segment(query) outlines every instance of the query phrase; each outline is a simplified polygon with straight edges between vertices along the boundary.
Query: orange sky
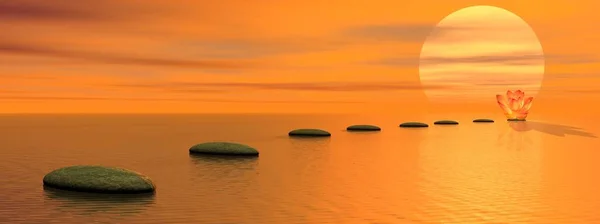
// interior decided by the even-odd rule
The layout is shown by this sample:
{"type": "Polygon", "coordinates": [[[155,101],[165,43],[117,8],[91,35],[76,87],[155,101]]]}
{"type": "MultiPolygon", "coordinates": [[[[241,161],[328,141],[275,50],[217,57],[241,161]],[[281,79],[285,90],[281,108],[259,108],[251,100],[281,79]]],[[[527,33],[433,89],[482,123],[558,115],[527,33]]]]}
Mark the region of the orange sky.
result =
{"type": "MultiPolygon", "coordinates": [[[[435,25],[446,16],[459,9],[480,4],[498,6],[516,13],[532,27],[541,43],[546,59],[545,77],[532,109],[568,112],[587,107],[589,102],[600,102],[600,75],[596,72],[599,67],[600,33],[595,28],[600,19],[598,1],[460,1],[437,1],[429,0],[409,1],[387,0],[352,1],[324,0],[223,0],[217,1],[177,0],[116,0],[64,1],[23,0],[0,2],[0,113],[159,113],[348,112],[384,111],[389,112],[417,112],[447,108],[456,111],[475,108],[501,112],[492,94],[489,102],[465,102],[457,99],[445,105],[428,103],[419,81],[418,58],[424,41],[435,25]]],[[[600,111],[589,107],[586,111],[600,111]]]]}

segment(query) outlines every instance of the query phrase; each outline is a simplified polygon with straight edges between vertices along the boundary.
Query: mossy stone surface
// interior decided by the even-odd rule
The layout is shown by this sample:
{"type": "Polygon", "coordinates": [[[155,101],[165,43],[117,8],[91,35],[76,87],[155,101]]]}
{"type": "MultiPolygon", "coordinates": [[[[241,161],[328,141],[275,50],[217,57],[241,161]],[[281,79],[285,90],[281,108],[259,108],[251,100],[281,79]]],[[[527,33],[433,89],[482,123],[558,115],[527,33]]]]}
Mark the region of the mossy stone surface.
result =
{"type": "Polygon", "coordinates": [[[438,120],[440,121],[435,121],[434,124],[437,125],[456,125],[460,124],[456,121],[450,120],[438,120]]]}
{"type": "Polygon", "coordinates": [[[259,154],[258,150],[254,148],[247,145],[237,143],[227,142],[205,142],[207,143],[202,143],[192,146],[189,150],[190,154],[196,154],[219,155],[244,156],[258,156],[259,154]]]}
{"type": "Polygon", "coordinates": [[[490,119],[483,118],[481,119],[476,119],[472,121],[475,123],[494,123],[494,120],[490,119]]]}
{"type": "Polygon", "coordinates": [[[320,129],[295,129],[297,130],[293,130],[288,133],[289,136],[300,137],[328,137],[332,135],[327,131],[320,129]]]}
{"type": "Polygon", "coordinates": [[[399,127],[410,128],[422,128],[429,127],[429,125],[425,123],[419,122],[406,122],[401,124],[400,123],[399,127]]]}
{"type": "Polygon", "coordinates": [[[62,190],[85,192],[102,193],[126,194],[143,193],[155,192],[155,186],[149,178],[143,175],[133,171],[116,167],[110,167],[94,165],[78,165],[74,166],[60,168],[53,171],[44,176],[43,181],[44,186],[50,187],[62,190]]]}
{"type": "Polygon", "coordinates": [[[381,131],[381,128],[377,126],[373,125],[370,125],[360,124],[358,125],[354,125],[348,126],[346,130],[349,131],[381,131]]]}

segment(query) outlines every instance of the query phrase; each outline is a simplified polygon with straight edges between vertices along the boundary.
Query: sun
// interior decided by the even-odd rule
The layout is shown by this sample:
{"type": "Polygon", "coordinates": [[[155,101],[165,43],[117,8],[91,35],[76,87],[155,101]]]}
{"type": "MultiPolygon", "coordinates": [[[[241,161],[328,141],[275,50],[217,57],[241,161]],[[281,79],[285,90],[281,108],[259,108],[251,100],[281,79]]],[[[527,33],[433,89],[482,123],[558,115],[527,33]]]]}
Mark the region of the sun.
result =
{"type": "Polygon", "coordinates": [[[421,83],[429,100],[434,102],[463,101],[495,101],[495,95],[504,93],[509,89],[521,89],[531,96],[535,96],[539,91],[544,74],[544,54],[541,44],[532,28],[522,18],[507,10],[492,6],[471,6],[454,12],[447,16],[437,24],[422,46],[419,63],[419,70],[421,83]]]}

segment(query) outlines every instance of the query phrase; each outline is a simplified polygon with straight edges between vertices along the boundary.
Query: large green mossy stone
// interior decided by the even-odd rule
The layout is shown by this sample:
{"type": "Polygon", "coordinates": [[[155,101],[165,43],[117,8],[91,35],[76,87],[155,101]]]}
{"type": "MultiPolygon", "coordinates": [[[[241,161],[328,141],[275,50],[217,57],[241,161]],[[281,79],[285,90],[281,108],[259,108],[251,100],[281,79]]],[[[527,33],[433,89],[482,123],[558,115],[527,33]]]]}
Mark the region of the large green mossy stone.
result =
{"type": "Polygon", "coordinates": [[[364,125],[352,125],[346,128],[348,129],[345,130],[350,131],[380,131],[381,129],[380,127],[373,125],[366,125],[362,124],[364,125]]]}
{"type": "Polygon", "coordinates": [[[298,137],[328,137],[332,135],[327,131],[320,129],[295,129],[297,130],[293,130],[288,133],[289,136],[298,137]]]}
{"type": "Polygon", "coordinates": [[[440,121],[435,121],[434,124],[437,125],[456,125],[460,124],[456,121],[450,120],[438,120],[440,121]]]}
{"type": "Polygon", "coordinates": [[[155,192],[155,186],[149,178],[143,175],[133,171],[116,167],[109,167],[93,165],[78,165],[68,167],[60,168],[53,171],[44,176],[43,181],[44,186],[46,186],[62,190],[66,190],[83,192],[104,193],[127,194],[155,192]]]}
{"type": "Polygon", "coordinates": [[[259,152],[254,148],[247,145],[237,143],[227,142],[207,142],[192,146],[189,150],[190,154],[197,154],[218,155],[222,155],[243,156],[258,156],[259,152]]]}
{"type": "Polygon", "coordinates": [[[494,123],[494,120],[490,119],[487,119],[484,118],[480,119],[476,119],[472,121],[475,123],[494,123]]]}
{"type": "Polygon", "coordinates": [[[410,128],[421,128],[428,127],[429,125],[425,123],[419,122],[406,122],[401,124],[400,123],[399,127],[410,128]]]}

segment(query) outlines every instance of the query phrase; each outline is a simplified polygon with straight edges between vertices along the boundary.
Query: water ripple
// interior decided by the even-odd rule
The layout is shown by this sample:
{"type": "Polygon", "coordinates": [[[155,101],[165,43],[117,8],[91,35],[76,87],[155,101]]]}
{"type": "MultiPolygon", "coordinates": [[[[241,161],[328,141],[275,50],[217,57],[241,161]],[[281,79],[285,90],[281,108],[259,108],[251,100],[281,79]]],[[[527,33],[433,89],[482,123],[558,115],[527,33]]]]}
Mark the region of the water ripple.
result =
{"type": "Polygon", "coordinates": [[[355,122],[354,118],[242,117],[231,116],[185,117],[120,117],[115,115],[111,117],[43,117],[0,117],[0,124],[6,131],[0,134],[0,207],[0,223],[206,223],[210,224],[279,223],[349,223],[437,224],[442,223],[575,223],[589,224],[600,222],[600,195],[597,191],[600,184],[595,178],[600,151],[578,149],[570,145],[589,146],[594,139],[568,139],[537,132],[518,131],[496,124],[481,126],[465,123],[451,129],[431,127],[426,130],[399,129],[393,121],[382,122],[383,132],[365,134],[345,132],[339,128],[355,122]],[[125,197],[67,192],[42,188],[41,178],[55,168],[74,164],[102,164],[132,169],[151,177],[158,187],[156,194],[142,197],[125,197]],[[189,155],[187,149],[194,143],[217,140],[238,141],[252,145],[262,151],[259,158],[242,158],[189,155]],[[292,139],[284,135],[291,129],[305,126],[324,128],[332,132],[332,138],[316,139],[292,139]],[[202,125],[213,125],[209,128],[197,129],[202,125]]]}

